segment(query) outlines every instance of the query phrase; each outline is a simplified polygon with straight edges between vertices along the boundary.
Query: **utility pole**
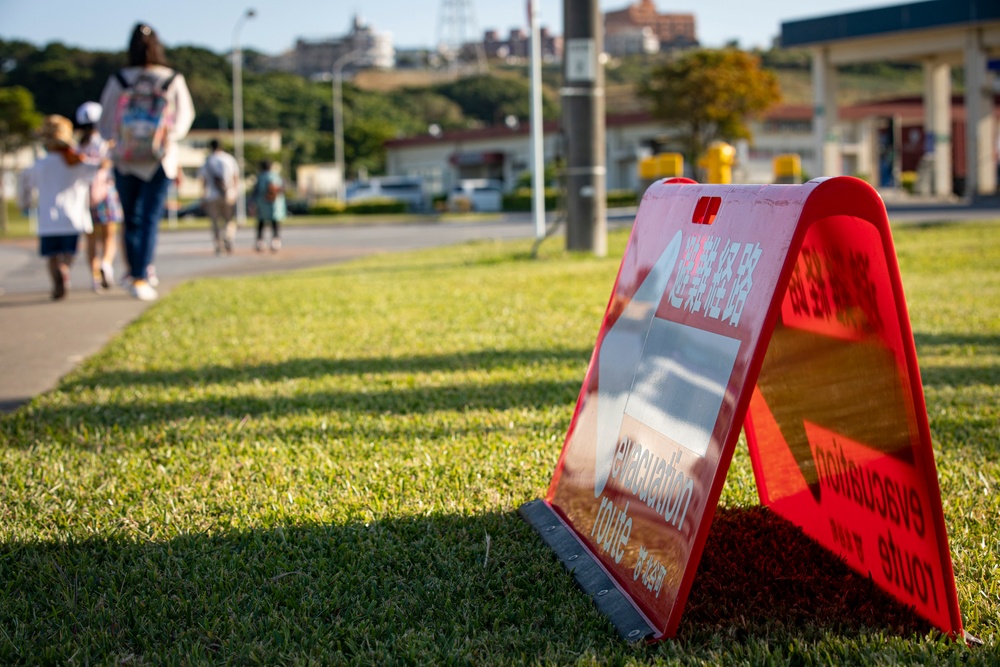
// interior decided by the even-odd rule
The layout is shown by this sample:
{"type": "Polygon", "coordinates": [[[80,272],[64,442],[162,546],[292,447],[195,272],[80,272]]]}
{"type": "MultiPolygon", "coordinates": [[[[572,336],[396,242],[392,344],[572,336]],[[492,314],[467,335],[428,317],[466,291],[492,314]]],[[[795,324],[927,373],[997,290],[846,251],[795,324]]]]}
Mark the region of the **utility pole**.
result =
{"type": "Polygon", "coordinates": [[[590,251],[598,256],[605,256],[607,252],[604,71],[603,66],[603,22],[598,0],[563,0],[564,32],[564,79],[561,91],[563,128],[566,151],[567,250],[590,251]]]}

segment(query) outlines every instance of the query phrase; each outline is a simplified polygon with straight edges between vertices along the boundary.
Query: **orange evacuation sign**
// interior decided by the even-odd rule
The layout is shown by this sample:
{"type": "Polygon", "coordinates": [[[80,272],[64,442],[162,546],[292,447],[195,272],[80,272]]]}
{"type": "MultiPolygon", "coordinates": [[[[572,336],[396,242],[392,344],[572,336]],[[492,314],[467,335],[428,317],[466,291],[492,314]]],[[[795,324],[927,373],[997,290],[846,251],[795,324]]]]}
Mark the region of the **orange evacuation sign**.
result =
{"type": "Polygon", "coordinates": [[[875,191],[858,179],[839,177],[799,185],[707,186],[677,178],[652,185],[643,197],[547,497],[524,505],[520,510],[626,639],[653,641],[675,635],[741,429],[745,429],[761,502],[946,633],[962,636],[962,626],[916,355],[884,205],[875,191]]]}

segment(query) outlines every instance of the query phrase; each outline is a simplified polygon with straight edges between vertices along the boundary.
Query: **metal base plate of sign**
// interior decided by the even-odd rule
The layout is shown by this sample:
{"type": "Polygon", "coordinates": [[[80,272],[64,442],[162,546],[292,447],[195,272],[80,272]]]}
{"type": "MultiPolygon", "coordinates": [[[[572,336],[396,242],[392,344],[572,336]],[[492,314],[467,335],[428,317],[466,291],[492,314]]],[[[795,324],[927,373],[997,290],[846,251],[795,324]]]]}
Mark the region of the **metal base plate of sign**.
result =
{"type": "Polygon", "coordinates": [[[645,640],[655,634],[655,630],[629,600],[590,552],[577,538],[573,532],[543,500],[534,500],[519,507],[520,516],[535,529],[563,565],[573,576],[578,585],[591,597],[599,609],[617,629],[621,637],[629,641],[645,640]]]}

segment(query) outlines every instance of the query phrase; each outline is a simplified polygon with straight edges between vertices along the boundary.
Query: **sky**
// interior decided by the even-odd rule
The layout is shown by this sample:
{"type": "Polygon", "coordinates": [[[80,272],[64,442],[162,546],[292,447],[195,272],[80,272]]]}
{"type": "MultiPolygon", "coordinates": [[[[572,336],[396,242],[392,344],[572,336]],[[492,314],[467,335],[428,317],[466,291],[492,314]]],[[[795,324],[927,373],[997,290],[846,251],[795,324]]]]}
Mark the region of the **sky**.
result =
{"type": "MultiPolygon", "coordinates": [[[[455,8],[461,0],[115,0],[85,2],[62,0],[0,0],[0,40],[20,39],[40,46],[55,41],[92,50],[124,51],[135,22],[142,21],[153,26],[166,46],[197,45],[222,54],[232,48],[236,27],[247,8],[253,8],[257,15],[243,24],[238,34],[241,46],[274,55],[292,48],[297,37],[311,39],[339,36],[347,32],[355,13],[379,32],[392,33],[396,48],[431,47],[439,41],[442,8],[448,2],[455,8]]],[[[714,48],[734,39],[743,47],[769,46],[783,22],[901,3],[872,0],[811,0],[807,2],[783,0],[655,0],[660,12],[694,13],[700,43],[714,48]]],[[[472,16],[465,24],[476,28],[476,38],[486,29],[496,29],[505,37],[511,28],[526,27],[526,1],[492,0],[465,0],[472,16]]],[[[542,24],[561,35],[563,0],[536,0],[542,24]]],[[[602,11],[620,9],[630,4],[628,0],[599,0],[602,11]]]]}

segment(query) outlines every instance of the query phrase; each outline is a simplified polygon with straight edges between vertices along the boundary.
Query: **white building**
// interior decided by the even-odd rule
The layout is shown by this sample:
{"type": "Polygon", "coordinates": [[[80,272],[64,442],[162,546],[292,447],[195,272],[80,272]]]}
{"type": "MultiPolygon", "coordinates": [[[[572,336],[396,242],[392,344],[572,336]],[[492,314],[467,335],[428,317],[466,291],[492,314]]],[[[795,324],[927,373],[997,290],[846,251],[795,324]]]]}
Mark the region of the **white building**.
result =
{"type": "Polygon", "coordinates": [[[295,173],[296,184],[296,191],[299,196],[310,199],[322,197],[335,197],[341,188],[341,176],[336,163],[317,163],[298,166],[295,173]]]}
{"type": "Polygon", "coordinates": [[[610,55],[621,56],[641,54],[654,54],[660,51],[660,39],[650,26],[637,26],[609,33],[605,37],[605,51],[610,55]]]}
{"type": "Polygon", "coordinates": [[[267,66],[272,69],[293,72],[302,76],[314,79],[330,75],[335,62],[344,55],[354,52],[360,55],[345,66],[345,70],[352,71],[368,68],[391,69],[395,67],[395,51],[392,33],[379,32],[355,15],[349,32],[345,36],[312,40],[299,38],[296,42],[294,49],[267,60],[267,66]]]}
{"type": "Polygon", "coordinates": [[[17,201],[19,173],[33,164],[37,154],[44,154],[39,146],[26,146],[12,153],[4,153],[1,158],[3,162],[0,166],[0,187],[3,191],[5,201],[17,201]]]}

